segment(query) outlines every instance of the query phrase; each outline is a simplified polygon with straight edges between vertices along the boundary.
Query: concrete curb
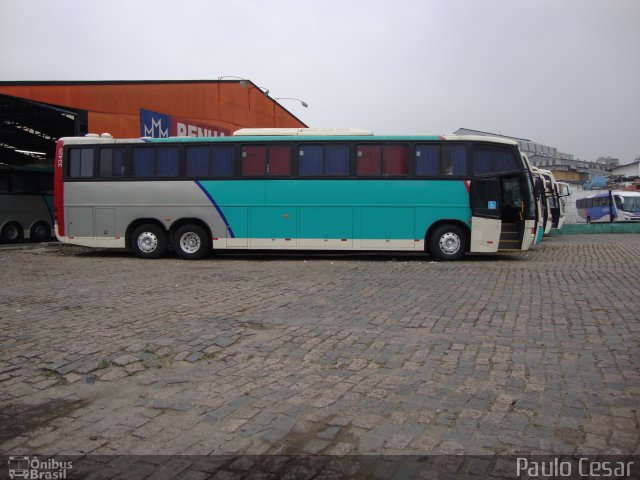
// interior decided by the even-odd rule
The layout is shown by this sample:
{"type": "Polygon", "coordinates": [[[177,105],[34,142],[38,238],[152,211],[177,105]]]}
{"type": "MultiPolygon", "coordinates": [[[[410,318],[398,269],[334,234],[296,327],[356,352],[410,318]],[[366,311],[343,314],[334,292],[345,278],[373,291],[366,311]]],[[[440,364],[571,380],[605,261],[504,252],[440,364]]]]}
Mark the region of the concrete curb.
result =
{"type": "Polygon", "coordinates": [[[640,233],[640,223],[603,223],[601,224],[574,224],[564,225],[560,230],[552,229],[550,233],[554,235],[591,234],[625,233],[640,233]]]}

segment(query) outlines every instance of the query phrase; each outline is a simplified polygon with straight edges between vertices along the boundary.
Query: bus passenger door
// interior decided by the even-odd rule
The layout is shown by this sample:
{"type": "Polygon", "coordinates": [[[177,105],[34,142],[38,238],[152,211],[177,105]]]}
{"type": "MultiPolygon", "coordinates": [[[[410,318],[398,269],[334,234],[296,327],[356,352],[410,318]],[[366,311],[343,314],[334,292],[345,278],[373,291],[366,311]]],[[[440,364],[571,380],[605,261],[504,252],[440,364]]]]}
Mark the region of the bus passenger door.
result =
{"type": "Polygon", "coordinates": [[[501,228],[502,201],[500,183],[498,177],[482,177],[474,179],[471,183],[471,203],[472,215],[470,252],[497,252],[500,240],[501,228]]]}

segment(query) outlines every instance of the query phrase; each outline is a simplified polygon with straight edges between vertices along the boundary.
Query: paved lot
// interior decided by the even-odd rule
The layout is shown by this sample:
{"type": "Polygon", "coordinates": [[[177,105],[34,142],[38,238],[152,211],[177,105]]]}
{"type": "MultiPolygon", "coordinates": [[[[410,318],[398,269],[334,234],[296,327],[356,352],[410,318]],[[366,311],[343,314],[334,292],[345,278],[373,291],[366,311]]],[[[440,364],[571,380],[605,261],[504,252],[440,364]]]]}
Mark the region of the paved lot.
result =
{"type": "Polygon", "coordinates": [[[435,454],[513,454],[517,453],[582,454],[640,454],[640,296],[640,235],[591,235],[548,238],[539,249],[520,254],[470,257],[455,263],[436,263],[423,256],[221,255],[195,263],[169,258],[146,262],[123,252],[88,252],[80,248],[55,246],[0,250],[0,447],[1,454],[435,454]]]}

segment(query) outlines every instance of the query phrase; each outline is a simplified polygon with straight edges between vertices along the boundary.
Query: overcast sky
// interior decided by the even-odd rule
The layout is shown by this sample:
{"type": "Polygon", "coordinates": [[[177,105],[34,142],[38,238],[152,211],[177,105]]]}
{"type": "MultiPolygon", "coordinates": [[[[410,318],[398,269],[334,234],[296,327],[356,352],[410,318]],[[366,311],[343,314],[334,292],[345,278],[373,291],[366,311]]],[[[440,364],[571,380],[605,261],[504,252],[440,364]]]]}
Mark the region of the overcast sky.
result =
{"type": "Polygon", "coordinates": [[[444,135],[462,127],[532,139],[587,160],[610,155],[627,164],[640,155],[640,0],[343,0],[299,1],[109,0],[0,0],[0,81],[43,80],[131,80],[216,79],[223,75],[237,75],[269,89],[272,97],[297,97],[310,104],[306,110],[296,101],[282,101],[283,105],[311,127],[359,127],[383,134],[427,133],[444,135]]]}

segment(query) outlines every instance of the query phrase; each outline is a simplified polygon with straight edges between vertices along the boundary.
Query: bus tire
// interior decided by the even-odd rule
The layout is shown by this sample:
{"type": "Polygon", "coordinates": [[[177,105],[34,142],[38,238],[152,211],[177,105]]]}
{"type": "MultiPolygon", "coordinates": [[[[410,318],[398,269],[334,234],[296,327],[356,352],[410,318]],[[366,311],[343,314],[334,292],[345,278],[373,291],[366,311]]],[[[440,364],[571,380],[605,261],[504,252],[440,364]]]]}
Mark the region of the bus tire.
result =
{"type": "Polygon", "coordinates": [[[209,252],[209,236],[203,228],[197,225],[188,224],[178,228],[173,237],[173,248],[176,253],[181,259],[192,260],[196,260],[204,258],[209,252]]]}
{"type": "Polygon", "coordinates": [[[587,224],[591,224],[592,222],[591,218],[589,215],[586,220],[587,224]]]}
{"type": "Polygon", "coordinates": [[[466,250],[467,240],[467,236],[464,230],[459,226],[452,224],[446,224],[438,227],[433,231],[430,237],[429,246],[431,255],[440,260],[456,260],[462,257],[466,250]]]}
{"type": "Polygon", "coordinates": [[[144,224],[135,229],[131,237],[130,245],[133,251],[139,258],[154,259],[162,257],[165,253],[167,249],[167,238],[163,229],[153,224],[144,224]]]}
{"type": "Polygon", "coordinates": [[[0,232],[0,241],[8,243],[15,243],[23,239],[24,233],[22,227],[18,223],[14,222],[7,222],[2,228],[0,232]]]}
{"type": "Polygon", "coordinates": [[[47,240],[51,238],[51,227],[47,223],[43,221],[39,221],[31,227],[30,232],[30,239],[37,242],[42,242],[47,240]]]}

